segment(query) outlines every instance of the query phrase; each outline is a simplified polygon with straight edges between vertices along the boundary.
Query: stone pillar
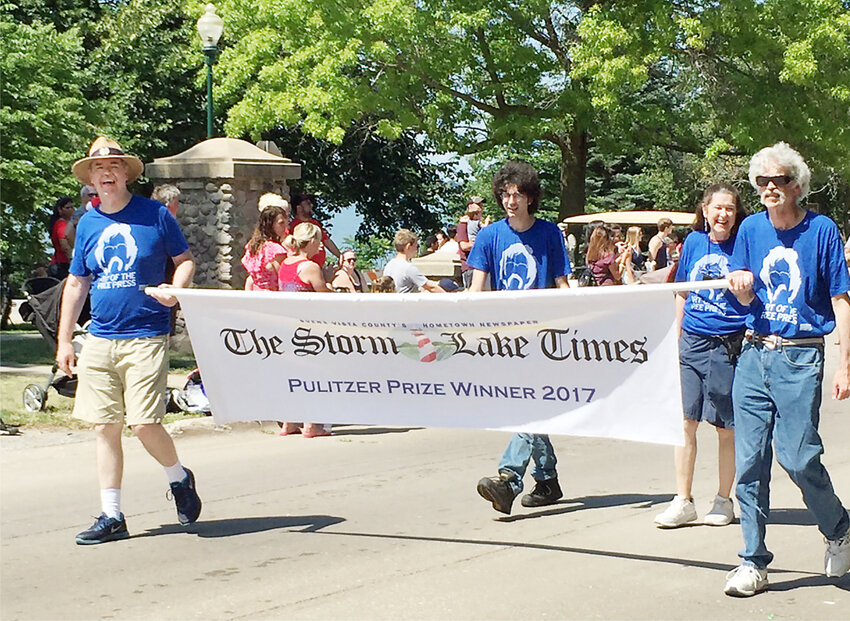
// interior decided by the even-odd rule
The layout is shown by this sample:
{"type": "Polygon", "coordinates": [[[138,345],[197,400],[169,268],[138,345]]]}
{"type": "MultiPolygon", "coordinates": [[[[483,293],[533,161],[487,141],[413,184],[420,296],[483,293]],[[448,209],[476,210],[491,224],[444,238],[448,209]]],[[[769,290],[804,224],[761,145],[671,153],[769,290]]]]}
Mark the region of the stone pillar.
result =
{"type": "Polygon", "coordinates": [[[228,138],[213,138],[204,141],[177,155],[157,159],[146,165],[145,174],[156,184],[171,183],[181,190],[178,220],[195,257],[197,267],[194,282],[197,287],[239,289],[244,287],[246,274],[241,262],[244,248],[257,222],[259,196],[266,192],[274,192],[289,198],[288,180],[300,178],[301,166],[280,155],[274,144],[268,145],[268,151],[259,148],[246,141],[228,138]]]}

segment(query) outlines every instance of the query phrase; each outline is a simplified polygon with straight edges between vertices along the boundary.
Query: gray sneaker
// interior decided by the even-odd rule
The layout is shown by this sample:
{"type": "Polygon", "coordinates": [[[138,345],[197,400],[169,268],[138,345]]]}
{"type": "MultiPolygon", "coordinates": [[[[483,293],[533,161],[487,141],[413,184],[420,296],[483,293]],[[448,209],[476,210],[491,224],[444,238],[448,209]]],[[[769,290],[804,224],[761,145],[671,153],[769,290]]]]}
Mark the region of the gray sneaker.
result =
{"type": "Polygon", "coordinates": [[[742,565],[726,574],[727,581],[724,589],[724,593],[733,597],[750,597],[758,593],[766,590],[768,586],[767,571],[750,565],[742,565]]]}
{"type": "Polygon", "coordinates": [[[850,569],[850,529],[844,536],[836,540],[826,540],[827,546],[825,554],[825,574],[829,577],[840,577],[846,574],[850,569]]]}
{"type": "Polygon", "coordinates": [[[671,503],[665,511],[657,515],[654,521],[657,527],[662,528],[675,528],[697,521],[697,513],[693,501],[676,495],[671,503]]]}
{"type": "Polygon", "coordinates": [[[734,520],[733,501],[729,498],[725,498],[716,494],[712,508],[705,516],[703,521],[705,525],[716,526],[725,526],[730,524],[734,520]]]}

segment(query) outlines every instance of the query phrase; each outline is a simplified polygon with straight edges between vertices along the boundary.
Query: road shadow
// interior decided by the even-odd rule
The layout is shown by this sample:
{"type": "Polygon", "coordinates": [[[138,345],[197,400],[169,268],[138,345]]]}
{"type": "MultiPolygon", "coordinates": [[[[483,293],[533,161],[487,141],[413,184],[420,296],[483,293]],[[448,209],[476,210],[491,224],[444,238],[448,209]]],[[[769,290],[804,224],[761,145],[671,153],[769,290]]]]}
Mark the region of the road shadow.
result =
{"type": "Polygon", "coordinates": [[[405,433],[424,429],[424,427],[370,427],[363,427],[349,428],[333,425],[333,437],[354,436],[405,433]]]}
{"type": "Polygon", "coordinates": [[[320,515],[318,516],[276,516],[199,521],[189,525],[169,524],[158,527],[133,536],[132,538],[177,534],[193,534],[203,538],[219,538],[236,536],[276,530],[285,530],[306,533],[319,531],[324,528],[344,522],[344,518],[320,515]]]}
{"type": "Polygon", "coordinates": [[[674,494],[657,494],[653,495],[628,493],[626,494],[616,494],[597,496],[588,496],[561,500],[547,508],[529,513],[498,517],[495,521],[507,523],[524,520],[566,514],[581,510],[607,508],[621,506],[636,505],[632,508],[642,509],[669,502],[673,499],[674,494]]]}
{"type": "MultiPolygon", "coordinates": [[[[739,565],[682,558],[631,553],[611,550],[602,550],[537,543],[500,540],[488,540],[407,535],[375,533],[324,531],[316,534],[333,536],[387,539],[402,541],[414,541],[435,543],[462,544],[480,546],[536,550],[610,558],[668,564],[708,569],[727,573],[739,565]]],[[[802,574],[810,577],[801,580],[814,580],[822,578],[826,581],[822,584],[835,584],[821,575],[805,571],[771,568],[770,575],[781,574],[802,574]]]]}
{"type": "Polygon", "coordinates": [[[816,526],[817,523],[810,511],[804,508],[781,508],[779,509],[771,509],[767,524],[795,525],[806,526],[816,526]]]}
{"type": "MultiPolygon", "coordinates": [[[[779,583],[771,581],[768,588],[769,591],[781,592],[794,590],[794,589],[810,587],[831,586],[845,591],[850,592],[850,573],[840,578],[832,578],[819,574],[789,580],[779,583]]],[[[768,575],[773,575],[774,571],[771,569],[768,575]]]]}

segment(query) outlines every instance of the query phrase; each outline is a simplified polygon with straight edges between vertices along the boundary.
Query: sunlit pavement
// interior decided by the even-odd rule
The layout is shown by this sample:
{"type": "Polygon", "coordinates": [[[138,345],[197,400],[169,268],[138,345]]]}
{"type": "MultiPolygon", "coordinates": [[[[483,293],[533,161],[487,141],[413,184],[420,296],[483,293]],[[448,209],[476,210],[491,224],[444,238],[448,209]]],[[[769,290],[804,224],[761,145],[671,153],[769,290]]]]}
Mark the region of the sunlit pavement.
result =
{"type": "MultiPolygon", "coordinates": [[[[776,556],[770,572],[771,590],[748,600],[723,596],[724,574],[739,564],[740,527],[695,526],[671,531],[656,530],[651,521],[675,492],[671,447],[567,437],[553,437],[565,499],[554,506],[531,511],[516,503],[511,517],[498,515],[474,490],[479,477],[493,474],[508,434],[465,430],[340,427],[331,438],[278,437],[273,425],[244,424],[216,431],[208,420],[182,424],[176,442],[183,462],[194,470],[204,506],[200,521],[188,528],[177,525],[173,502],[166,499],[166,476],[135,439],[125,438],[124,507],[131,539],[87,548],[74,545],[74,535],[91,524],[99,506],[92,439],[88,433],[27,433],[19,437],[0,437],[1,558],[0,615],[3,619],[550,619],[567,618],[652,619],[846,619],[850,604],[850,576],[834,580],[823,577],[823,541],[792,482],[775,467],[768,544],[776,556]]],[[[827,446],[824,461],[845,504],[850,504],[850,403],[825,398],[821,428],[827,446]]],[[[707,511],[716,491],[716,433],[702,427],[695,485],[697,509],[707,511]]],[[[831,380],[837,349],[830,343],[826,379],[831,380]]]]}

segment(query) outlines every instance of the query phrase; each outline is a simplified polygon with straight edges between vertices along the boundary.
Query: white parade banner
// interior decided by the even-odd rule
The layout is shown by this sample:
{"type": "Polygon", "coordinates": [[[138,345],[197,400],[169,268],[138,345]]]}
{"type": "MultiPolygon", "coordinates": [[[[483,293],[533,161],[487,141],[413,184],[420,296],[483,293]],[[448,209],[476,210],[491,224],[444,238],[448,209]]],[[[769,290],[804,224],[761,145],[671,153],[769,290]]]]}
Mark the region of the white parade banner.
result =
{"type": "Polygon", "coordinates": [[[679,445],[683,444],[682,407],[675,321],[675,290],[726,287],[726,280],[712,282],[554,290],[443,294],[330,294],[174,289],[182,308],[215,422],[267,420],[423,427],[458,427],[600,437],[679,445]]]}

